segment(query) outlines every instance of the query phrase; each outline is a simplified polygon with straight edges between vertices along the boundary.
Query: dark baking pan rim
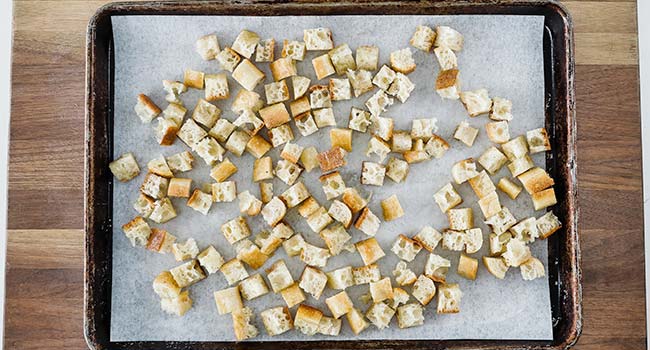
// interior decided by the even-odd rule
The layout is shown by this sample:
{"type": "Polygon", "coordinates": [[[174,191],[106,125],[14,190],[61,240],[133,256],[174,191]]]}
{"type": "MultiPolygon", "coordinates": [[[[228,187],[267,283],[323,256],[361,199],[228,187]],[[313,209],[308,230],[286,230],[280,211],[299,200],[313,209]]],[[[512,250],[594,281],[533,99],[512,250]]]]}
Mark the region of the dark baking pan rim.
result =
{"type": "Polygon", "coordinates": [[[574,56],[572,22],[567,10],[555,1],[481,1],[477,2],[455,1],[298,1],[289,3],[265,1],[227,0],[184,3],[165,2],[113,3],[100,8],[90,21],[87,34],[86,82],[85,244],[84,334],[89,347],[95,349],[237,349],[242,348],[269,349],[352,349],[406,348],[413,349],[565,349],[575,344],[582,330],[580,250],[577,232],[579,211],[577,202],[575,97],[574,92],[574,56]],[[387,14],[398,15],[452,15],[456,14],[521,15],[541,15],[545,17],[544,50],[546,125],[552,140],[553,151],[547,154],[547,169],[556,180],[555,187],[558,203],[553,209],[565,226],[548,239],[549,255],[549,283],[553,321],[553,341],[519,340],[418,340],[328,341],[210,342],[110,342],[112,227],[112,193],[113,179],[107,165],[113,158],[112,150],[113,94],[113,57],[111,16],[132,15],[247,15],[251,16],[296,15],[343,15],[387,14]]]}

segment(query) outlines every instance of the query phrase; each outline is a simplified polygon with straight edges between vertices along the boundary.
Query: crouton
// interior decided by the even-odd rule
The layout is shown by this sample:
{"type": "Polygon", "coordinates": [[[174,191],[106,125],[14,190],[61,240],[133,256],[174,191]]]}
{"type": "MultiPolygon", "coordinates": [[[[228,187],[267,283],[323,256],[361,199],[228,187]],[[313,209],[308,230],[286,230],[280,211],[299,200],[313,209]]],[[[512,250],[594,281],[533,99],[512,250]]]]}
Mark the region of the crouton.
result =
{"type": "Polygon", "coordinates": [[[392,221],[397,219],[403,216],[404,212],[398,199],[395,194],[381,201],[381,205],[383,212],[383,216],[385,221],[392,221]]]}

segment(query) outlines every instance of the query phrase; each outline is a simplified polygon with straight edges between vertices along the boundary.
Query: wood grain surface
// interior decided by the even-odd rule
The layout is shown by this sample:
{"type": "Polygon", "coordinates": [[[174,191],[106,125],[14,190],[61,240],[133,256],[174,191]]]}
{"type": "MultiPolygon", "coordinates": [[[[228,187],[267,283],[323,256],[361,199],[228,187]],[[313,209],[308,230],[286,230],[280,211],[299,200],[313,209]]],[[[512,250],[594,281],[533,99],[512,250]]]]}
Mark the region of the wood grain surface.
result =
{"type": "MultiPolygon", "coordinates": [[[[83,284],[83,206],[85,33],[88,19],[105,1],[66,0],[62,1],[18,0],[14,5],[13,81],[9,184],[9,222],[5,340],[5,349],[86,349],[82,328],[83,284]]],[[[579,234],[581,238],[584,304],[584,327],[576,349],[643,349],[646,343],[643,225],[640,124],[636,21],[636,1],[565,1],[575,22],[579,200],[581,214],[579,234]]]]}

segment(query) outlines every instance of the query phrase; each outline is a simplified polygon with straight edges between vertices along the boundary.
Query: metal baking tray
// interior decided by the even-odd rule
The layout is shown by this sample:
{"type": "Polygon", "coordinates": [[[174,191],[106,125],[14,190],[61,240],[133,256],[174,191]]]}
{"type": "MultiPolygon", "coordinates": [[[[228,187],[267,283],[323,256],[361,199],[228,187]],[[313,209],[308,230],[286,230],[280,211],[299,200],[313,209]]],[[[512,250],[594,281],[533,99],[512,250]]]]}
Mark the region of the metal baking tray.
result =
{"type": "Polygon", "coordinates": [[[292,348],[301,349],[332,348],[336,349],[359,348],[367,349],[390,348],[433,349],[566,349],[576,343],[582,329],[580,251],[577,233],[579,212],[577,201],[575,96],[574,91],[574,63],[572,21],[566,9],[555,1],[490,1],[478,2],[450,1],[419,1],[415,2],[383,1],[366,2],[361,1],[324,2],[315,0],[278,3],[267,1],[228,0],[188,3],[154,2],[128,3],[113,3],[100,8],[90,21],[87,33],[86,82],[85,264],[84,334],[89,347],[93,349],[232,349],[241,348],[274,349],[292,348]],[[544,32],[545,112],[547,129],[551,138],[553,151],[546,156],[546,168],[556,181],[555,187],[558,203],[553,209],[565,226],[547,240],[549,251],[549,283],[553,321],[553,341],[503,340],[412,340],[348,341],[246,342],[110,342],[112,260],[112,176],[107,165],[113,158],[113,71],[114,67],[111,17],[129,15],[220,15],[224,14],[255,16],[310,15],[444,15],[467,14],[498,15],[539,15],[545,17],[544,32]]]}

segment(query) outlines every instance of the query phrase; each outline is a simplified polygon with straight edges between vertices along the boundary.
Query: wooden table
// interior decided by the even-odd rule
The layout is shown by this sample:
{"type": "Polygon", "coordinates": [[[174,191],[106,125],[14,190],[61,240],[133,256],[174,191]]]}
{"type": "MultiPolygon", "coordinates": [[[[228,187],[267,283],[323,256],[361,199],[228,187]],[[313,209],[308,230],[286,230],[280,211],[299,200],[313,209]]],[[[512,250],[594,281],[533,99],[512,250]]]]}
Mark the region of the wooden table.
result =
{"type": "MultiPolygon", "coordinates": [[[[88,19],[105,1],[81,1],[16,0],[14,8],[13,84],[9,184],[9,219],[5,349],[86,349],[82,329],[83,282],[83,210],[85,33],[88,19]]],[[[641,155],[636,12],[636,1],[566,1],[575,23],[578,138],[578,170],[581,213],[580,230],[582,248],[584,328],[577,349],[642,349],[646,341],[641,155]]]]}

